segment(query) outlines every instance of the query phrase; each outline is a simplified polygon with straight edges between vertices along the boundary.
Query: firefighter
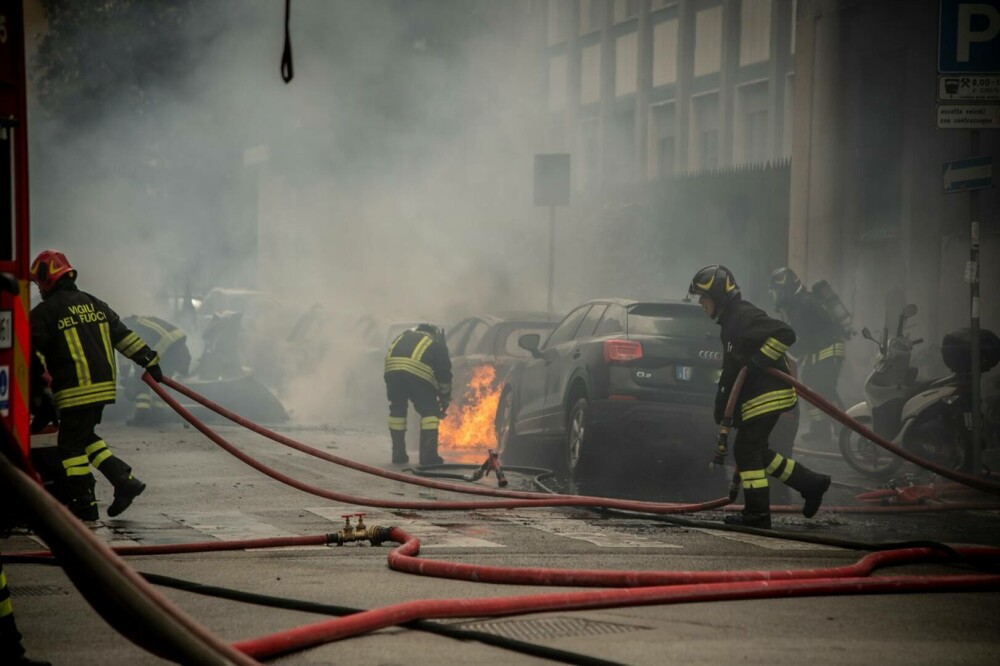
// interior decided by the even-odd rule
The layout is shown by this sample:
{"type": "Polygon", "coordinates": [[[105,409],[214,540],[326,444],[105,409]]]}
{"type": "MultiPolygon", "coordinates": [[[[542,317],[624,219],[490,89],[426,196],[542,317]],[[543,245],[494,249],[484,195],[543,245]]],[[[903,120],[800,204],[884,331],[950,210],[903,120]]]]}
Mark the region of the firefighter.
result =
{"type": "MultiPolygon", "coordinates": [[[[781,267],[772,272],[769,283],[769,289],[776,307],[795,331],[797,336],[796,356],[802,381],[840,408],[844,407],[837,393],[837,385],[845,354],[845,340],[842,327],[831,315],[816,296],[805,287],[791,268],[781,267]]],[[[802,435],[803,440],[813,442],[828,442],[833,436],[833,424],[820,409],[810,404],[807,410],[808,432],[802,435]]]]}
{"type": "Polygon", "coordinates": [[[91,465],[101,471],[114,487],[114,498],[106,513],[112,517],[119,515],[145,490],[145,484],[133,476],[130,466],[114,455],[94,429],[101,423],[104,406],[115,401],[117,372],[114,356],[115,349],[146,369],[156,382],[163,379],[158,356],[143,340],[126,326],[106,303],[77,288],[77,273],[62,252],[46,249],[31,263],[30,276],[39,289],[42,300],[30,313],[32,360],[32,383],[41,382],[46,369],[51,378],[51,389],[59,420],[57,446],[65,475],[62,494],[70,510],[82,521],[97,521],[98,511],[94,491],[95,479],[90,470],[91,465]]]}
{"type": "MultiPolygon", "coordinates": [[[[153,316],[130,315],[122,321],[126,326],[149,344],[159,357],[159,364],[165,377],[187,376],[190,371],[191,355],[187,345],[187,337],[184,331],[169,322],[153,316]]],[[[151,425],[165,421],[169,416],[168,408],[154,393],[151,388],[139,379],[139,373],[135,373],[131,378],[134,384],[134,413],[127,425],[151,425]]]]}
{"type": "Polygon", "coordinates": [[[444,462],[438,454],[438,431],[439,419],[444,418],[451,399],[452,370],[450,357],[443,330],[434,324],[423,323],[400,334],[390,345],[386,354],[384,375],[389,403],[389,417],[388,422],[392,444],[392,463],[400,464],[409,462],[405,446],[408,402],[412,402],[420,417],[420,465],[436,465],[444,462]]]}
{"type": "Polygon", "coordinates": [[[719,380],[715,403],[715,421],[721,424],[733,385],[740,370],[746,366],[747,375],[737,400],[733,423],[737,431],[734,447],[734,456],[744,496],[743,512],[725,517],[725,523],[770,529],[771,522],[768,474],[801,493],[804,500],[803,515],[810,518],[816,513],[831,482],[830,477],[810,471],[800,463],[769,448],[769,437],[781,414],[795,407],[797,400],[795,389],[764,371],[772,366],[787,373],[790,369],[784,352],[796,341],[795,331],[785,323],[770,317],[762,310],[742,299],[736,280],[727,268],[717,264],[703,267],[693,276],[688,293],[699,296],[699,303],[708,315],[720,325],[723,348],[723,370],[719,380]]]}
{"type": "Polygon", "coordinates": [[[0,664],[15,666],[50,666],[50,662],[32,659],[26,656],[22,642],[22,637],[16,625],[13,610],[10,591],[8,587],[6,577],[1,564],[0,565],[0,664]]]}

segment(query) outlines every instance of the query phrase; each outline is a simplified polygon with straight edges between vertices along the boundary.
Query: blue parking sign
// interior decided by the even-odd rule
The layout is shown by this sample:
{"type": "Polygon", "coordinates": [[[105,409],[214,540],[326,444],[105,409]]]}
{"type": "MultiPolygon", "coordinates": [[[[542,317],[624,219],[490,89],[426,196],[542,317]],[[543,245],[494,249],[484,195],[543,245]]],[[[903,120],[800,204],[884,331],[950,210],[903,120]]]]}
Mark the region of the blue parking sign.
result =
{"type": "Polygon", "coordinates": [[[944,73],[1000,73],[1000,0],[941,0],[940,5],[938,71],[944,73]]]}

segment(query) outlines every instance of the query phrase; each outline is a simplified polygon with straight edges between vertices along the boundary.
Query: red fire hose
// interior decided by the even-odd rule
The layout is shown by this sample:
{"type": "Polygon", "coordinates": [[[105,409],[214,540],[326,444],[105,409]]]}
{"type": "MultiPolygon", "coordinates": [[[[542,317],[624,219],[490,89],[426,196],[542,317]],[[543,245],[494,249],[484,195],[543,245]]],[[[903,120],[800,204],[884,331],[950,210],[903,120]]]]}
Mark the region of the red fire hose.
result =
{"type": "MultiPolygon", "coordinates": [[[[627,606],[770,598],[925,592],[983,591],[1000,589],[1000,575],[969,574],[965,575],[891,576],[869,578],[858,576],[878,566],[919,561],[923,558],[936,559],[931,549],[909,549],[896,556],[886,552],[882,560],[869,555],[852,568],[831,569],[832,576],[819,576],[820,570],[806,570],[806,575],[800,577],[797,572],[760,572],[758,580],[732,580],[619,589],[608,589],[480,599],[466,598],[410,601],[235,643],[235,648],[259,659],[263,659],[419,619],[475,617],[489,617],[549,611],[596,609],[627,606]]],[[[413,553],[419,549],[419,541],[399,528],[390,528],[389,537],[413,553]]],[[[977,555],[995,563],[1000,550],[984,548],[977,555]]],[[[734,572],[705,572],[706,577],[713,573],[725,577],[734,572]]]]}

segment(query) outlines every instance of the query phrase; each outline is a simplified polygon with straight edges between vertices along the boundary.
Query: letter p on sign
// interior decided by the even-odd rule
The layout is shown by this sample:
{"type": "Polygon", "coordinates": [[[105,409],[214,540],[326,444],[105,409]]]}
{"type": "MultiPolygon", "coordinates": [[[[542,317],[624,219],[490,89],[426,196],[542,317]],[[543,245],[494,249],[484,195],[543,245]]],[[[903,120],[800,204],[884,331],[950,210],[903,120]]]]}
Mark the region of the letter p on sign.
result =
{"type": "Polygon", "coordinates": [[[941,0],[940,8],[939,59],[939,71],[945,73],[1000,73],[1000,0],[941,0]]]}

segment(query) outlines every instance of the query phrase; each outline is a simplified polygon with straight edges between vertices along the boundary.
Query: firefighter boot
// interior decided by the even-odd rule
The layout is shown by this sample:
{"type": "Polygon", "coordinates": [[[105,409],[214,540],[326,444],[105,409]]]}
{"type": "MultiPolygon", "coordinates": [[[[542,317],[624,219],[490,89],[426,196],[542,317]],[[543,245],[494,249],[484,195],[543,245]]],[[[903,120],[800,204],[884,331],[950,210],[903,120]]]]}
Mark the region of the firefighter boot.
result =
{"type": "MultiPolygon", "coordinates": [[[[800,463],[796,463],[785,483],[794,490],[798,491],[805,501],[801,513],[807,518],[813,517],[819,509],[824,495],[831,485],[831,477],[811,471],[800,463]]],[[[794,462],[789,459],[789,463],[794,462]]]]}
{"type": "Polygon", "coordinates": [[[432,430],[421,430],[420,437],[420,447],[419,452],[421,465],[441,465],[444,461],[438,454],[438,429],[432,430]]]}
{"type": "Polygon", "coordinates": [[[761,488],[743,488],[744,508],[740,513],[726,516],[723,520],[726,524],[767,529],[771,529],[771,520],[769,496],[769,488],[765,486],[761,488]]]}
{"type": "Polygon", "coordinates": [[[95,481],[94,476],[88,473],[86,475],[67,477],[65,482],[64,489],[68,508],[79,520],[89,522],[97,521],[99,519],[97,503],[94,491],[95,481]]]}
{"type": "Polygon", "coordinates": [[[99,468],[113,485],[114,489],[114,500],[107,510],[108,517],[114,517],[122,513],[130,506],[134,499],[145,490],[146,484],[133,476],[131,467],[115,456],[111,456],[100,464],[99,468]]]}
{"type": "Polygon", "coordinates": [[[405,447],[405,431],[397,430],[390,430],[392,442],[392,464],[404,464],[410,462],[405,447]]]}

